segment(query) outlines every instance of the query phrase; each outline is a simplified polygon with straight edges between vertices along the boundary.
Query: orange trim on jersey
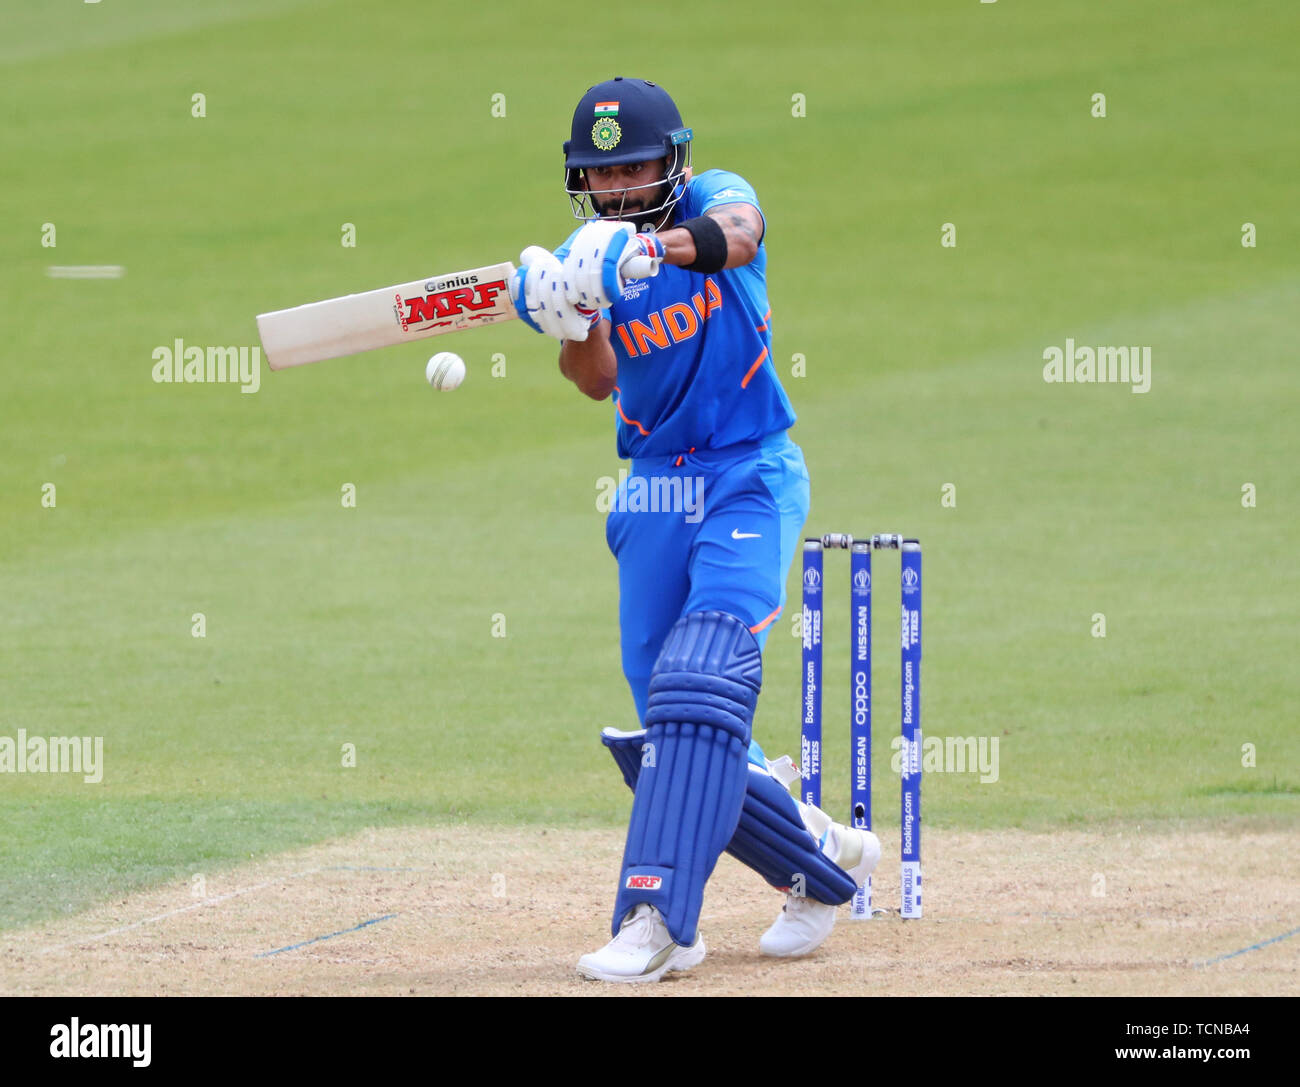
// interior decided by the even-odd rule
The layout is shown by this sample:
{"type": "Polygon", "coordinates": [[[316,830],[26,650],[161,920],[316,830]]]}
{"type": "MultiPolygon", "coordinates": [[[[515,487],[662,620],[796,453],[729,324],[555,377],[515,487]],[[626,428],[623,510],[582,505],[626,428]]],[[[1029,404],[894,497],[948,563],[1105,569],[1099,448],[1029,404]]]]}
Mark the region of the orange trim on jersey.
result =
{"type": "Polygon", "coordinates": [[[762,323],[756,327],[756,331],[760,332],[767,331],[769,326],[768,323],[771,317],[772,310],[769,306],[769,309],[762,319],[762,323]]]}
{"type": "Polygon", "coordinates": [[[636,427],[642,436],[649,436],[650,433],[639,421],[632,419],[625,415],[621,406],[621,390],[615,385],[613,392],[619,395],[619,399],[614,400],[617,412],[624,423],[636,427]]]}
{"type": "Polygon", "coordinates": [[[767,357],[768,351],[765,346],[741,382],[741,389],[746,388],[752,378],[767,357]]]}
{"type": "Polygon", "coordinates": [[[747,629],[753,634],[757,634],[763,630],[775,620],[782,610],[782,606],[777,606],[779,607],[758,624],[747,629]]]}
{"type": "Polygon", "coordinates": [[[674,464],[674,467],[681,467],[684,462],[684,456],[695,452],[696,447],[690,447],[687,454],[683,454],[678,456],[674,464]]]}

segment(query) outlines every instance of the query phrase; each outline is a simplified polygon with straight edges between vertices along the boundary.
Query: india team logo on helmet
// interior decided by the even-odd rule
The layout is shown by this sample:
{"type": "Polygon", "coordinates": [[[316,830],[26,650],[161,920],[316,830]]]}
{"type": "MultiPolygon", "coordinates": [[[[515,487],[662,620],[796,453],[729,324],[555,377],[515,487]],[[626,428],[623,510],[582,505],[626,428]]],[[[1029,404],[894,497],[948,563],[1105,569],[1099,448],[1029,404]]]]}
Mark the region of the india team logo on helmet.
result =
{"type": "Polygon", "coordinates": [[[602,216],[619,220],[626,204],[639,223],[660,223],[684,193],[690,164],[692,131],[684,125],[676,104],[664,89],[648,80],[617,77],[589,88],[574,112],[570,138],[564,142],[566,185],[576,219],[588,220],[602,216]],[[628,186],[617,206],[598,206],[587,189],[585,171],[592,168],[663,161],[663,175],[649,184],[628,186]]]}
{"type": "Polygon", "coordinates": [[[608,152],[614,150],[619,144],[622,134],[622,129],[616,120],[607,120],[597,121],[592,130],[592,144],[600,150],[608,152]]]}

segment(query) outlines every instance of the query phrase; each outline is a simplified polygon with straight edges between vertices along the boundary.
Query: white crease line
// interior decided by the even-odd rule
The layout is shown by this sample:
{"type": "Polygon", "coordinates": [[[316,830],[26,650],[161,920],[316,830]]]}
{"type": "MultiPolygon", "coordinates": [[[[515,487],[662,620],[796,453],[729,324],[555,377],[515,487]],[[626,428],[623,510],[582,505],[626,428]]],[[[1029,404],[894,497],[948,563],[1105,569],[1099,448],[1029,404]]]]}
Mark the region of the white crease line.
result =
{"type": "Polygon", "coordinates": [[[126,270],[124,266],[116,265],[105,265],[99,266],[89,265],[87,266],[51,266],[47,268],[47,277],[58,279],[115,279],[122,278],[125,274],[126,270]]]}
{"type": "Polygon", "coordinates": [[[175,909],[91,936],[81,938],[62,944],[39,949],[39,953],[45,954],[96,941],[175,916],[269,887],[286,879],[294,879],[321,871],[323,868],[317,867],[274,879],[246,888],[211,897],[185,907],[175,909]]]}

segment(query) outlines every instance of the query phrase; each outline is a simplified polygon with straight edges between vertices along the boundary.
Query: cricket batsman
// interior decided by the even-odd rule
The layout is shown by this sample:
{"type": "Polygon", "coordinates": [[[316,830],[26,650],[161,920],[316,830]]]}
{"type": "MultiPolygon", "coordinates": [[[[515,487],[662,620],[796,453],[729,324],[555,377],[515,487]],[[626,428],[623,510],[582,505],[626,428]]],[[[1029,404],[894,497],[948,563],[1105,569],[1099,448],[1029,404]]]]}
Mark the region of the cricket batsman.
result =
{"type": "Polygon", "coordinates": [[[606,540],[618,564],[622,664],[642,727],[634,731],[604,730],[601,737],[635,795],[611,918],[613,940],[577,963],[581,976],[611,982],[648,982],[701,963],[706,949],[697,927],[705,885],[725,849],[787,895],[781,914],[759,941],[763,953],[787,958],[810,953],[828,937],[837,912],[876,865],[881,847],[873,834],[838,824],[788,792],[798,773],[787,757],[771,763],[750,735],[762,674],[762,647],[785,602],[784,584],[809,510],[809,480],[801,450],[786,434],[796,419],[771,357],[771,314],[766,287],[765,220],[752,185],[734,172],[691,172],[692,135],[667,91],[648,80],[618,77],[589,88],[575,110],[565,152],[566,189],[580,226],[555,250],[526,248],[512,290],[517,312],[534,330],[560,341],[560,371],[591,399],[613,401],[618,454],[632,463],[606,522],[606,540]]]}

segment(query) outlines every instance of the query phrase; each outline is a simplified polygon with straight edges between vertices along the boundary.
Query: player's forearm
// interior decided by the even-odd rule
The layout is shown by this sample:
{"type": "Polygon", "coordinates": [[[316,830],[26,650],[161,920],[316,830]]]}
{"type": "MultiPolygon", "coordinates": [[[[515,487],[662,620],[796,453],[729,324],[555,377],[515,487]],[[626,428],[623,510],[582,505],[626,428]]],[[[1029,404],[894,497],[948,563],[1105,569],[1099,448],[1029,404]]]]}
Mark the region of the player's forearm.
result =
{"type": "Polygon", "coordinates": [[[609,339],[610,323],[602,318],[593,328],[585,341],[566,340],[562,343],[559,360],[560,372],[575,384],[582,393],[595,400],[604,400],[610,396],[617,382],[617,360],[609,339]]]}
{"type": "MultiPolygon", "coordinates": [[[[725,205],[705,213],[722,229],[726,242],[726,255],[725,268],[739,267],[749,263],[757,255],[761,230],[761,220],[756,224],[757,212],[745,206],[743,210],[734,205],[725,205]]],[[[657,235],[665,247],[665,263],[680,266],[690,266],[698,260],[698,253],[695,241],[690,231],[681,227],[674,227],[657,235]]]]}

